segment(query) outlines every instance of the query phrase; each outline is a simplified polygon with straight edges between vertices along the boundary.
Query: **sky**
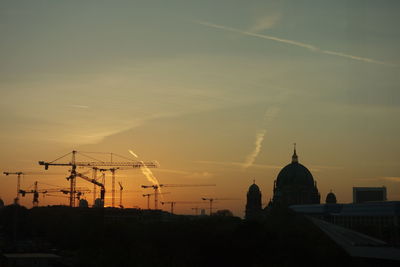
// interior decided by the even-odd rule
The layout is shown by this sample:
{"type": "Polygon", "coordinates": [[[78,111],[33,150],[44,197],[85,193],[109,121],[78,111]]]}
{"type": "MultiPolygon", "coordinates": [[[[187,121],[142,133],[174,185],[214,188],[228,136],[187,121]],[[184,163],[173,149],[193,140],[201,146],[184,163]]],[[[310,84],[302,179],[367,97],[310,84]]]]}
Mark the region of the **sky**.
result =
{"type": "MultiPolygon", "coordinates": [[[[40,160],[51,161],[73,150],[95,152],[112,152],[134,159],[128,149],[139,155],[138,160],[156,160],[160,167],[152,170],[155,177],[163,184],[216,184],[216,187],[165,188],[164,201],[200,201],[201,197],[230,198],[215,204],[217,209],[231,209],[235,215],[243,216],[247,189],[255,180],[262,190],[264,206],[272,196],[273,183],[281,168],[290,163],[295,142],[300,162],[312,171],[323,201],[331,189],[342,203],[352,202],[352,186],[387,186],[388,200],[400,200],[400,125],[398,121],[400,113],[400,56],[399,1],[371,1],[286,0],[280,1],[75,1],[22,1],[0,0],[0,6],[0,171],[29,171],[23,178],[21,188],[28,188],[35,182],[68,187],[68,168],[52,167],[46,172],[36,163],[40,160]]],[[[124,186],[124,206],[145,208],[147,202],[141,195],[152,192],[139,186],[149,183],[140,170],[117,170],[117,178],[124,186]]],[[[16,190],[16,176],[0,176],[0,197],[8,204],[12,203],[16,190]]],[[[68,198],[40,197],[40,204],[67,204],[68,198]]],[[[175,211],[184,214],[193,214],[192,205],[176,204],[175,211]]],[[[22,205],[31,206],[31,195],[21,199],[22,205]]],[[[87,182],[79,180],[77,185],[92,188],[87,182]]],[[[85,195],[91,205],[92,195],[85,195]]],[[[111,182],[107,175],[106,186],[111,182]]]]}

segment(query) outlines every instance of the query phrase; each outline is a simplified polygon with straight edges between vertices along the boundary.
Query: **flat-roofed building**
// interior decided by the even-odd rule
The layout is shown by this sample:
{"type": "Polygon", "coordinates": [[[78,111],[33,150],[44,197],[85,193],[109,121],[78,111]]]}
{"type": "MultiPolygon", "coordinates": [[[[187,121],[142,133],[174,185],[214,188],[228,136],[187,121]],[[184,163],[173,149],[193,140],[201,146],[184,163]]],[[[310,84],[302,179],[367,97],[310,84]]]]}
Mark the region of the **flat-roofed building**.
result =
{"type": "Polygon", "coordinates": [[[400,201],[383,201],[381,202],[369,202],[357,204],[353,203],[349,204],[326,204],[304,205],[293,205],[289,207],[296,212],[324,220],[334,224],[353,229],[378,237],[394,245],[400,245],[400,201]]]}
{"type": "Polygon", "coordinates": [[[386,187],[353,187],[353,203],[362,203],[376,201],[386,201],[387,199],[387,194],[386,187]]]}

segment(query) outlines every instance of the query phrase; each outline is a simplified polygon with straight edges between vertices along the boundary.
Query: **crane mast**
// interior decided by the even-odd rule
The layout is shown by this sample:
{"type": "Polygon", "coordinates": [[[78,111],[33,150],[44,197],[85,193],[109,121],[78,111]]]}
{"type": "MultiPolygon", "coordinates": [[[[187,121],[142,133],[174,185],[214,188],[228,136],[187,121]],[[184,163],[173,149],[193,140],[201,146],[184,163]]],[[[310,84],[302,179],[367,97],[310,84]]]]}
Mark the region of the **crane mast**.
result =
{"type": "Polygon", "coordinates": [[[17,175],[17,194],[15,199],[15,203],[18,203],[20,195],[20,187],[21,177],[24,173],[20,171],[18,172],[3,172],[3,174],[7,175],[5,176],[13,175],[17,175]]]}
{"type": "Polygon", "coordinates": [[[121,182],[118,182],[118,183],[120,187],[120,195],[119,197],[120,201],[120,205],[119,203],[120,208],[123,208],[122,201],[122,195],[123,187],[121,182]]]}

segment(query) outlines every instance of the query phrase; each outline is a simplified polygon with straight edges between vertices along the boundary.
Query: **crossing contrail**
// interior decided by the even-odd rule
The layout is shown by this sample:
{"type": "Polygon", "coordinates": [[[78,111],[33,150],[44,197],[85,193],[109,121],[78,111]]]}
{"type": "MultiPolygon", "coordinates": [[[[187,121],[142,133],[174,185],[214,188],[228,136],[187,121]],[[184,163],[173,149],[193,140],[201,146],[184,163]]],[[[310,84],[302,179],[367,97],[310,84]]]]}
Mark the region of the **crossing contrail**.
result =
{"type": "Polygon", "coordinates": [[[269,35],[246,31],[234,28],[216,24],[211,23],[202,21],[196,21],[196,23],[209,27],[227,31],[234,32],[244,35],[250,36],[263,39],[271,40],[277,42],[283,43],[307,49],[314,52],[317,52],[329,55],[341,57],[364,62],[384,65],[391,66],[396,66],[393,64],[369,58],[357,56],[335,51],[328,50],[324,50],[314,45],[296,41],[288,39],[285,39],[269,35]]]}

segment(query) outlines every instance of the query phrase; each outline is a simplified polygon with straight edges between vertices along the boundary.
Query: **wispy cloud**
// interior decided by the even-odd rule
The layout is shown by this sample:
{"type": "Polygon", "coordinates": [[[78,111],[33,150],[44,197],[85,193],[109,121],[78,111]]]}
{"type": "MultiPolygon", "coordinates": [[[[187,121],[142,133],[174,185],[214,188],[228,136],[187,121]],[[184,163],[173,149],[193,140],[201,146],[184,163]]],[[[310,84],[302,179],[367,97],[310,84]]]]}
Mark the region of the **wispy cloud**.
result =
{"type": "Polygon", "coordinates": [[[400,183],[400,177],[379,177],[383,180],[384,180],[392,182],[400,183]]]}
{"type": "Polygon", "coordinates": [[[68,105],[68,107],[77,108],[83,109],[87,109],[91,107],[85,105],[81,105],[71,104],[72,105],[68,105]]]}
{"type": "Polygon", "coordinates": [[[340,166],[336,166],[320,165],[311,165],[309,166],[310,170],[311,170],[315,172],[318,172],[326,170],[340,170],[344,169],[344,168],[340,166]]]}
{"type": "Polygon", "coordinates": [[[168,173],[183,176],[183,178],[192,179],[201,179],[210,178],[214,176],[214,174],[207,171],[198,171],[194,172],[181,170],[169,169],[161,169],[159,168],[154,171],[157,172],[168,173]]]}
{"type": "MultiPolygon", "coordinates": [[[[234,162],[208,161],[195,161],[195,163],[204,164],[216,165],[225,166],[234,166],[242,169],[244,164],[241,162],[234,162]]],[[[254,168],[265,169],[281,169],[282,167],[283,166],[272,165],[256,164],[252,164],[253,169],[254,168]]]]}
{"type": "Polygon", "coordinates": [[[253,165],[254,162],[261,150],[263,141],[265,137],[267,131],[266,129],[275,117],[279,110],[277,107],[271,107],[266,111],[264,119],[264,126],[265,128],[259,131],[256,135],[256,137],[253,150],[246,158],[244,163],[243,164],[243,168],[247,168],[253,165]]]}
{"type": "Polygon", "coordinates": [[[279,22],[281,18],[281,14],[279,13],[274,13],[276,14],[271,14],[265,15],[256,19],[255,23],[247,30],[250,32],[258,32],[270,29],[274,26],[279,22]]]}
{"type": "Polygon", "coordinates": [[[314,45],[306,43],[296,41],[288,39],[285,39],[269,35],[257,33],[249,31],[246,31],[234,28],[216,24],[211,23],[202,21],[196,21],[196,23],[209,27],[218,29],[237,33],[262,39],[272,40],[273,41],[287,44],[307,49],[311,51],[330,55],[335,56],[341,57],[364,62],[384,65],[391,66],[396,66],[396,65],[389,63],[369,58],[357,56],[335,51],[328,50],[324,50],[314,45]]]}

